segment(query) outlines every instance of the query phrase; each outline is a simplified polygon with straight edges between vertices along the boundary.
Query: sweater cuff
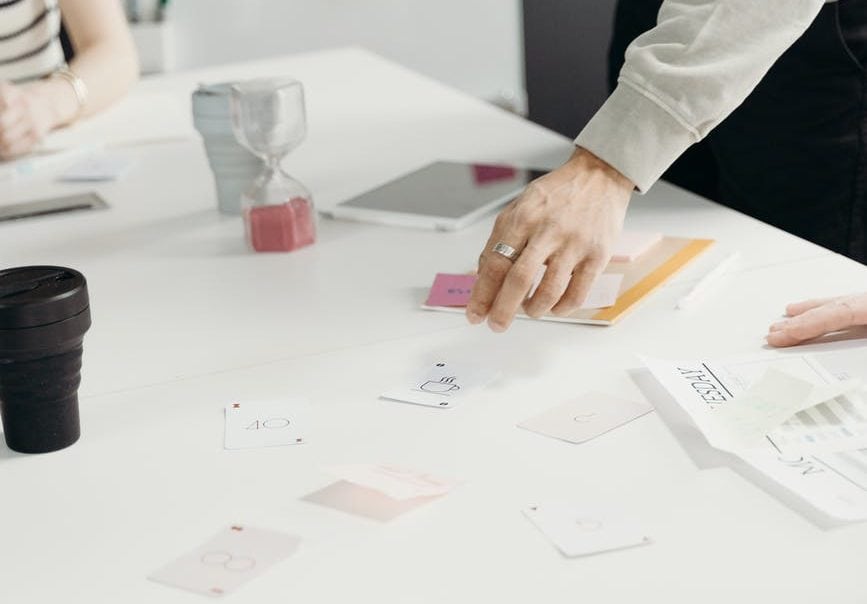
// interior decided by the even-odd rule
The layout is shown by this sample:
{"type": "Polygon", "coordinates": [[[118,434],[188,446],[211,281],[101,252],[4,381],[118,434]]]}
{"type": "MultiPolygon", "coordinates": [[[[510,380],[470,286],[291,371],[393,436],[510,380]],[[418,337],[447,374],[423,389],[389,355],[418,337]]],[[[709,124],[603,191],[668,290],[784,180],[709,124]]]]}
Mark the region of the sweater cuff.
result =
{"type": "Polygon", "coordinates": [[[586,149],[616,169],[633,182],[640,193],[646,192],[662,175],[669,166],[690,146],[701,139],[699,133],[652,95],[635,87],[632,83],[621,79],[615,90],[574,141],[576,145],[586,149]]]}

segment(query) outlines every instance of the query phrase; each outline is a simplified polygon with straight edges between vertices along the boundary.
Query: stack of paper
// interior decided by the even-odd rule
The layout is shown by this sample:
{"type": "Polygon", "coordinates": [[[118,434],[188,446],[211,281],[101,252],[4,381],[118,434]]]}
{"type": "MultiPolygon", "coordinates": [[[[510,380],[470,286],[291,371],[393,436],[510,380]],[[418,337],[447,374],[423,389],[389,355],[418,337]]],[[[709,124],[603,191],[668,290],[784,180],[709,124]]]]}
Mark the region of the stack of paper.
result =
{"type": "Polygon", "coordinates": [[[829,515],[842,520],[867,520],[867,406],[860,394],[858,381],[839,381],[809,355],[745,356],[723,360],[671,361],[644,359],[646,366],[692,420],[712,446],[733,453],[771,479],[787,488],[829,515]]]}

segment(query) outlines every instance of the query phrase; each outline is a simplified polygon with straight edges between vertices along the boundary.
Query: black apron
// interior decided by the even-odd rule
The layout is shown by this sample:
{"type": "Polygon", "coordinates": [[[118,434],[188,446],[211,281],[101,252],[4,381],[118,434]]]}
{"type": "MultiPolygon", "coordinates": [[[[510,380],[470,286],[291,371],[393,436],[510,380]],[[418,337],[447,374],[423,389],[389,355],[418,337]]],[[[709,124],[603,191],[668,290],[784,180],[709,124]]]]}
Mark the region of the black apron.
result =
{"type": "MultiPolygon", "coordinates": [[[[743,104],[700,143],[691,147],[665,175],[666,179],[827,248],[863,262],[867,261],[867,79],[867,0],[842,0],[826,5],[809,29],[775,64],[743,104]]],[[[634,38],[654,26],[662,0],[619,0],[610,54],[609,77],[612,88],[623,62],[625,49],[634,38]]]]}

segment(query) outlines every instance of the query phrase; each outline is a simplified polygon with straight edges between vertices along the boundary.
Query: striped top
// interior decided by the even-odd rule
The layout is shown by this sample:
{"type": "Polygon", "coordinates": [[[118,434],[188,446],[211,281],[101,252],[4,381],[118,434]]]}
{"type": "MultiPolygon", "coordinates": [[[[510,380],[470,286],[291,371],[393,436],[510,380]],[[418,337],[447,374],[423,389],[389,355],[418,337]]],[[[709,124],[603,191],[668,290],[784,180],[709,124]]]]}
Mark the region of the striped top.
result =
{"type": "Polygon", "coordinates": [[[0,0],[0,81],[20,82],[45,76],[66,64],[60,38],[61,18],[57,0],[0,0]]]}

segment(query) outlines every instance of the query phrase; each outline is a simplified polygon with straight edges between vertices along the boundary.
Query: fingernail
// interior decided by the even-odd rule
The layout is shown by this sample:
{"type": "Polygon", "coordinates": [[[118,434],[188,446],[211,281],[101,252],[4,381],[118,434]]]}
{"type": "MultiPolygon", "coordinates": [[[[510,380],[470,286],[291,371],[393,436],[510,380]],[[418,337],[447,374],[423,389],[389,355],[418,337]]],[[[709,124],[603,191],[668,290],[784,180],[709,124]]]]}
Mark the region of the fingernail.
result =
{"type": "Polygon", "coordinates": [[[506,330],[506,325],[497,321],[489,320],[488,325],[491,330],[495,332],[500,333],[506,330]]]}
{"type": "Polygon", "coordinates": [[[481,323],[484,317],[481,315],[473,311],[468,311],[466,315],[468,320],[472,324],[477,324],[481,323]]]}
{"type": "Polygon", "coordinates": [[[769,331],[773,332],[778,331],[783,329],[788,325],[788,321],[781,321],[783,322],[778,322],[773,324],[770,326],[769,331]]]}

